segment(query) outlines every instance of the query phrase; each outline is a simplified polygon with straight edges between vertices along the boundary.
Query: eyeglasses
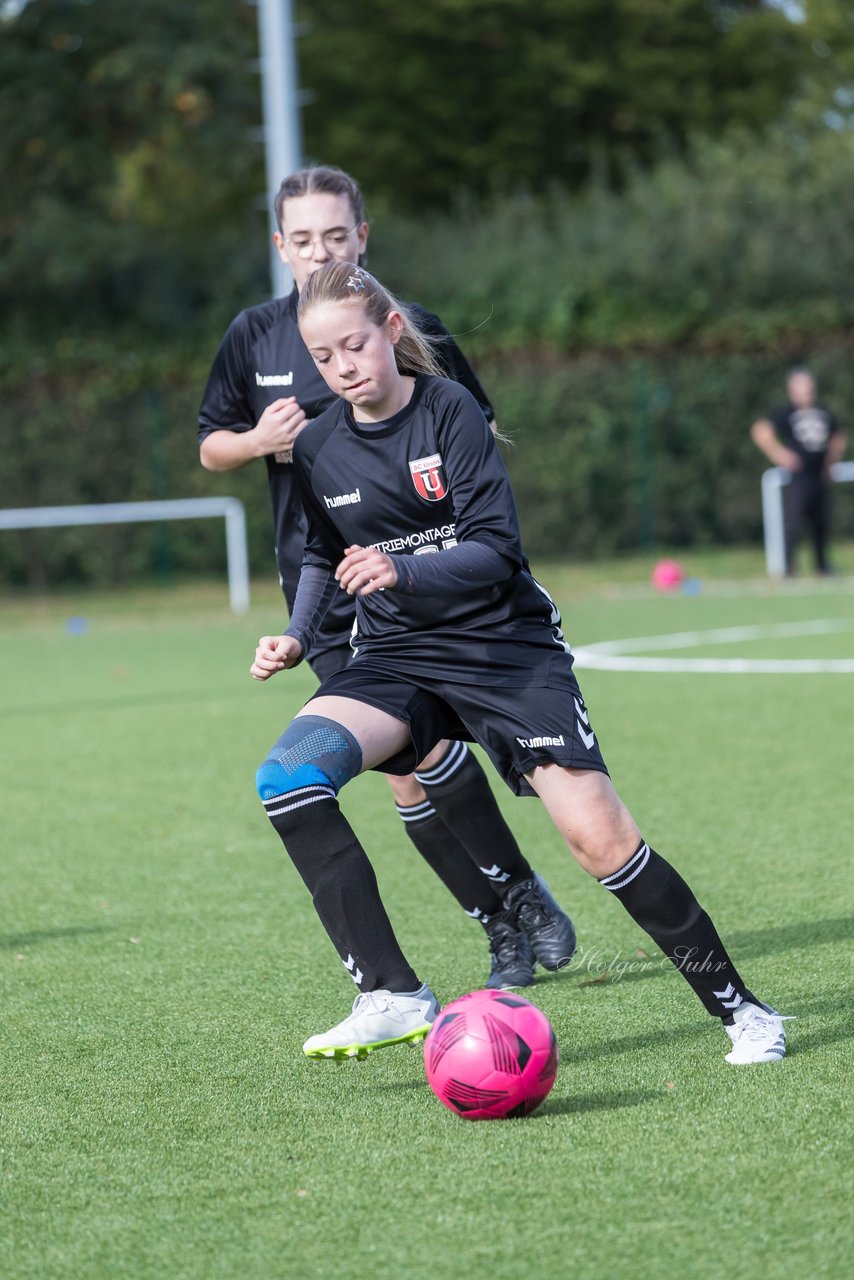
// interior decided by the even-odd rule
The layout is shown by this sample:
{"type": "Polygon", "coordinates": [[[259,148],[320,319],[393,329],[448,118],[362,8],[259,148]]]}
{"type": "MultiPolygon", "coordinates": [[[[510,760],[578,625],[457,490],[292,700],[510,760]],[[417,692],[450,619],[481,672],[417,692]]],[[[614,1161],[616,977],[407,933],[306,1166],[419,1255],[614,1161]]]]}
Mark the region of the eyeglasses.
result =
{"type": "Polygon", "coordinates": [[[284,237],[284,243],[292,253],[301,258],[307,258],[312,255],[315,243],[321,242],[326,250],[333,256],[345,248],[351,236],[358,228],[360,224],[356,223],[353,227],[346,229],[335,228],[315,237],[309,237],[303,234],[284,237]]]}

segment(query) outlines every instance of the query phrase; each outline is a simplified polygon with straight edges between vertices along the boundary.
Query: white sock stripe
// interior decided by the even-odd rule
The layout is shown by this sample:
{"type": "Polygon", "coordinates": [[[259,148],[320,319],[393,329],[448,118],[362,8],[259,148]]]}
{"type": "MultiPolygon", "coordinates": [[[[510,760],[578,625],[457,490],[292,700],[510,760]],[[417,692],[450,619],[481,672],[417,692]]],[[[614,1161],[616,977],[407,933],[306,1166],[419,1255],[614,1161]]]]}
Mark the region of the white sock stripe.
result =
{"type": "Polygon", "coordinates": [[[278,816],[304,806],[328,799],[335,799],[335,792],[331,789],[310,795],[306,798],[288,804],[284,804],[278,808],[270,808],[266,806],[271,802],[265,802],[265,806],[268,817],[278,816]]]}
{"type": "Polygon", "coordinates": [[[622,868],[599,881],[602,886],[611,891],[623,888],[641,873],[649,859],[650,852],[648,844],[644,843],[622,868]]]}
{"type": "Polygon", "coordinates": [[[293,809],[303,809],[308,804],[318,804],[318,800],[335,800],[333,793],[328,795],[311,796],[306,800],[297,800],[297,804],[288,804],[284,805],[279,809],[268,809],[268,818],[278,818],[281,813],[291,813],[293,809]]]}
{"type": "Polygon", "coordinates": [[[609,882],[623,877],[632,867],[634,863],[642,857],[649,847],[643,841],[624,865],[616,871],[601,879],[599,882],[607,886],[609,882]]]}
{"type": "Polygon", "coordinates": [[[436,785],[446,781],[456,773],[464,764],[469,750],[465,743],[457,741],[452,743],[447,754],[440,763],[430,770],[424,771],[416,771],[415,777],[423,785],[436,785]]]}
{"type": "Polygon", "coordinates": [[[451,777],[464,763],[469,750],[464,742],[452,742],[442,759],[430,769],[422,769],[414,775],[420,782],[442,782],[447,777],[451,777]]]}
{"type": "Polygon", "coordinates": [[[435,816],[436,811],[429,800],[424,801],[412,806],[396,806],[398,815],[404,823],[414,822],[435,816]]]}

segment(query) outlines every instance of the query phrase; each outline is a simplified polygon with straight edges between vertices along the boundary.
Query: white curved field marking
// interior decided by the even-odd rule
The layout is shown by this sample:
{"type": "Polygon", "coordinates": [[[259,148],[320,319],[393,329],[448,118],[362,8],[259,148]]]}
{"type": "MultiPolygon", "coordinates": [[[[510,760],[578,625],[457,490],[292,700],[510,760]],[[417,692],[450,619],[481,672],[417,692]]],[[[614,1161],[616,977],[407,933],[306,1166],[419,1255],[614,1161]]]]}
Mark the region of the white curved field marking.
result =
{"type": "Polygon", "coordinates": [[[605,641],[573,649],[576,663],[581,667],[605,670],[674,673],[751,674],[854,673],[854,659],[768,659],[662,658],[634,656],[638,651],[687,649],[704,645],[734,643],[764,639],[828,634],[854,631],[854,619],[826,619],[800,622],[743,626],[605,641]]]}

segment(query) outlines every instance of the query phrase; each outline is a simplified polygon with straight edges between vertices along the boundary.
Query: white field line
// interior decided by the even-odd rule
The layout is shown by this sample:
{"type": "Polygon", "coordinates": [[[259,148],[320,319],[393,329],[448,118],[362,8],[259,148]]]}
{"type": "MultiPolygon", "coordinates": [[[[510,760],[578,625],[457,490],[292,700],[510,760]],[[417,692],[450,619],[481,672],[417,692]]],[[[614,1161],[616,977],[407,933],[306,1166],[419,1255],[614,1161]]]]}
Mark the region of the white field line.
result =
{"type": "MultiPolygon", "coordinates": [[[[734,580],[697,580],[697,587],[693,592],[676,590],[670,594],[672,599],[689,594],[717,598],[772,597],[776,598],[797,597],[833,598],[854,594],[854,575],[823,578],[781,579],[773,578],[734,580]]],[[[602,585],[596,593],[599,598],[625,600],[661,598],[661,594],[647,582],[602,585]]],[[[540,580],[548,581],[549,575],[546,568],[534,575],[540,580]]]]}
{"type": "Polygon", "coordinates": [[[774,638],[829,634],[854,630],[854,619],[825,619],[790,623],[743,626],[605,641],[572,649],[578,666],[590,669],[662,673],[767,674],[854,673],[854,659],[763,659],[663,658],[635,656],[637,651],[686,649],[711,644],[723,644],[774,638]]]}

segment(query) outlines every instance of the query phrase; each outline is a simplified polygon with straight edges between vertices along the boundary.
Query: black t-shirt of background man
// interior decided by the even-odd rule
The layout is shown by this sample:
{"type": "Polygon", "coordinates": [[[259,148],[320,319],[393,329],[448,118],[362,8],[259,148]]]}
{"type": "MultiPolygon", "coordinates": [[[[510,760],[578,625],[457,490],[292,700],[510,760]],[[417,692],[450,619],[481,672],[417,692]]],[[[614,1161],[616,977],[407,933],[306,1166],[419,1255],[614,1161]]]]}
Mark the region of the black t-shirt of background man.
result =
{"type": "Polygon", "coordinates": [[[835,416],[822,406],[816,405],[806,408],[798,408],[790,403],[777,409],[769,416],[780,442],[798,454],[802,460],[804,474],[819,474],[824,466],[830,439],[840,429],[835,416]]]}

